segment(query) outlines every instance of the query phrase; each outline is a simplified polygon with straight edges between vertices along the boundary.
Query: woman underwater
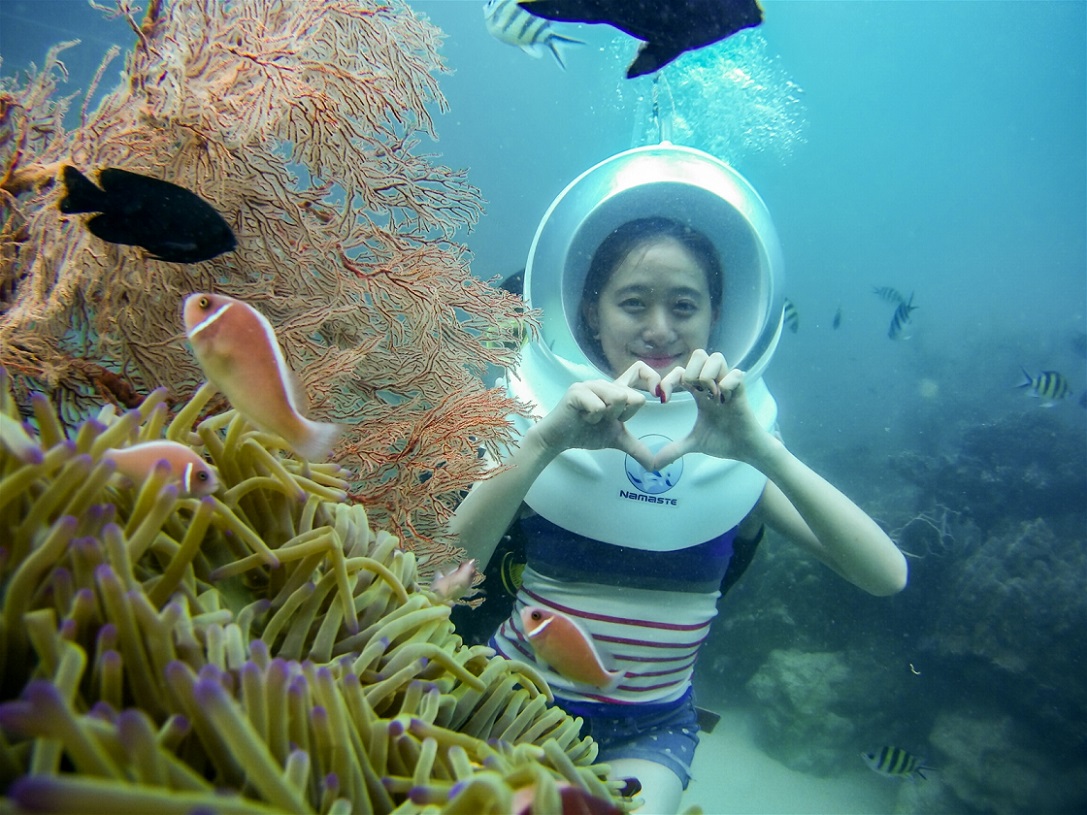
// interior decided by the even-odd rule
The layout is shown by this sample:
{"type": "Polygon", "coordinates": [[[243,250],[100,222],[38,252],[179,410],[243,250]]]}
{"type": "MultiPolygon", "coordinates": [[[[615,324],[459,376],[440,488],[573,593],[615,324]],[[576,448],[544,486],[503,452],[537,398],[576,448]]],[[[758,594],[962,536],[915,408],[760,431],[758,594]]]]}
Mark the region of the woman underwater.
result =
{"type": "Polygon", "coordinates": [[[458,508],[449,528],[484,567],[511,524],[520,523],[528,559],[514,611],[491,641],[504,656],[535,663],[546,675],[561,707],[583,719],[616,777],[639,779],[644,813],[677,813],[699,736],[690,682],[698,649],[707,635],[735,545],[760,538],[765,526],[812,554],[848,581],[874,595],[891,595],[906,586],[907,570],[904,556],[866,513],[792,454],[776,434],[776,407],[761,382],[750,384],[715,347],[728,316],[726,294],[736,289],[733,270],[711,238],[671,212],[670,197],[650,196],[659,212],[630,218],[609,227],[589,260],[571,331],[587,362],[607,377],[575,378],[536,421],[527,425],[497,474],[477,484],[458,508]],[[553,616],[576,625],[608,668],[601,678],[576,673],[534,643],[534,625],[553,616]],[[690,421],[678,431],[667,421],[662,433],[642,433],[646,417],[685,400],[690,421]],[[683,477],[714,472],[720,466],[721,477],[699,477],[701,497],[668,498],[683,477]],[[620,489],[598,494],[581,481],[608,481],[609,460],[624,470],[620,489]],[[588,457],[549,480],[548,474],[573,454],[588,457]],[[659,520],[629,522],[628,515],[647,512],[659,520]],[[533,490],[549,495],[532,501],[533,490]]]}

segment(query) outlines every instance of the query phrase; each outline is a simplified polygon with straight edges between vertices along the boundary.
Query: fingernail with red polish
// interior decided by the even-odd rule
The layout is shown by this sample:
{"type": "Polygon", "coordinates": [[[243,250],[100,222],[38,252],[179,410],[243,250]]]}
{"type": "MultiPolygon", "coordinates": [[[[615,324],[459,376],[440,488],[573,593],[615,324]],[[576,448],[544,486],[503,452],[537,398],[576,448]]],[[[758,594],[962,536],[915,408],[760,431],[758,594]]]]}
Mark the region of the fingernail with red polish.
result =
{"type": "Polygon", "coordinates": [[[655,389],[655,393],[658,397],[662,404],[666,403],[666,396],[660,384],[658,384],[655,389]]]}

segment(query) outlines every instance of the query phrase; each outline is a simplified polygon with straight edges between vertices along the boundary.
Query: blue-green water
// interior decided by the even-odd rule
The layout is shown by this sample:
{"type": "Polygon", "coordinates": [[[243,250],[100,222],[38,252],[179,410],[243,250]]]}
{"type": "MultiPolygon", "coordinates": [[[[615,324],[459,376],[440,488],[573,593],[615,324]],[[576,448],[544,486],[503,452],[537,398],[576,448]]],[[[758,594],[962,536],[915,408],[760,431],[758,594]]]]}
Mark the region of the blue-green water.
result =
{"type": "MultiPolygon", "coordinates": [[[[892,600],[873,600],[768,544],[739,589],[721,604],[722,618],[697,673],[700,693],[716,706],[764,706],[749,679],[767,675],[771,651],[837,654],[855,678],[849,688],[825,689],[825,703],[853,729],[831,733],[814,723],[790,736],[765,716],[763,741],[772,754],[820,773],[855,773],[859,754],[887,739],[926,753],[937,768],[928,800],[912,786],[897,797],[902,811],[938,811],[947,804],[973,811],[1040,811],[1084,805],[1086,686],[1087,614],[1082,599],[1087,411],[1076,403],[1087,387],[1087,363],[1074,344],[1087,328],[1087,6],[1082,2],[858,2],[765,0],[765,24],[704,52],[683,57],[664,71],[676,105],[673,137],[722,154],[755,185],[771,209],[784,248],[788,296],[799,309],[800,331],[785,335],[766,377],[780,405],[782,431],[791,447],[895,531],[946,510],[952,541],[907,531],[917,550],[910,588],[892,600]],[[1023,365],[1028,371],[1058,370],[1069,380],[1074,396],[1047,410],[1015,388],[1023,365]],[[896,343],[886,337],[890,311],[871,291],[880,285],[915,294],[912,337],[896,343]],[[1058,799],[1030,795],[1035,782],[1068,792],[1058,799]],[[1049,535],[1025,526],[1040,517],[1049,535]],[[841,328],[830,326],[841,307],[841,328]]],[[[567,71],[490,38],[483,26],[480,1],[422,0],[410,4],[447,32],[444,55],[453,73],[440,78],[451,112],[437,119],[438,141],[426,147],[452,167],[466,167],[488,201],[486,216],[465,239],[475,255],[473,270],[483,278],[504,276],[523,267],[533,233],[548,203],[581,171],[644,137],[651,79],[623,80],[635,43],[604,27],[564,26],[587,45],[567,51],[567,71]]],[[[72,92],[86,86],[110,42],[128,45],[132,34],[122,20],[107,21],[81,0],[0,0],[0,48],[5,76],[41,60],[49,44],[79,36],[83,44],[64,53],[72,92]]]]}

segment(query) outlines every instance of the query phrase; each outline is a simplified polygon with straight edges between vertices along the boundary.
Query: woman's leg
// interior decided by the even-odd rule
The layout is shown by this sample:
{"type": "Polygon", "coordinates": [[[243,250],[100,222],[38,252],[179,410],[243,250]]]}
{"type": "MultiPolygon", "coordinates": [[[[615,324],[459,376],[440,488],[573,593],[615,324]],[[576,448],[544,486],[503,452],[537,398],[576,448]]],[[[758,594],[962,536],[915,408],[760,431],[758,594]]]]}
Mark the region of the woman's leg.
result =
{"type": "Polygon", "coordinates": [[[633,811],[636,815],[674,815],[678,812],[683,789],[681,779],[668,767],[645,759],[631,758],[608,760],[614,778],[634,777],[638,779],[642,788],[639,794],[644,800],[643,804],[633,811]]]}

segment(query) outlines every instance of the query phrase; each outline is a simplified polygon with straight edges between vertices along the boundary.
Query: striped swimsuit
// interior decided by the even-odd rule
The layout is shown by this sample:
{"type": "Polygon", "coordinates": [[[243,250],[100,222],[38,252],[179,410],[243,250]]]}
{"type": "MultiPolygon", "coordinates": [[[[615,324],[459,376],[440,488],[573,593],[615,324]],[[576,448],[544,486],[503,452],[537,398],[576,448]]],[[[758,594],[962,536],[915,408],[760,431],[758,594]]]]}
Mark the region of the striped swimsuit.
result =
{"type": "Polygon", "coordinates": [[[571,533],[537,516],[522,520],[528,562],[512,616],[502,624],[491,643],[505,657],[532,663],[542,670],[558,697],[575,702],[615,704],[665,704],[679,700],[688,692],[699,648],[708,634],[723,577],[731,558],[735,529],[709,541],[669,552],[647,551],[600,542],[571,533]],[[616,688],[605,691],[569,680],[539,664],[522,628],[519,610],[528,604],[559,611],[575,619],[589,633],[611,667],[624,673],[616,688]]]}

